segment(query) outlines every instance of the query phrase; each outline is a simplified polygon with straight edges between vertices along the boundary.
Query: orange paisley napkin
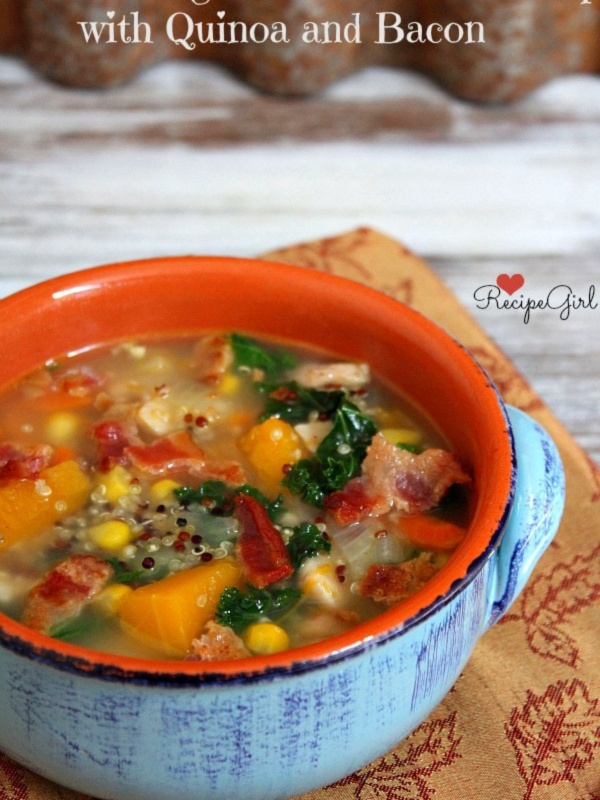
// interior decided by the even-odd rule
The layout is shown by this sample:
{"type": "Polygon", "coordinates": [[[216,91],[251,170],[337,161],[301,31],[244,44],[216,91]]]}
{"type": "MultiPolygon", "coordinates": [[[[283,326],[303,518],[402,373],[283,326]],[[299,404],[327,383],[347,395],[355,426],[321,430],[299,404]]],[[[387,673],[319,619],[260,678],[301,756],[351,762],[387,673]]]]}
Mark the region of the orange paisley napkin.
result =
{"type": "MultiPolygon", "coordinates": [[[[267,257],[363,281],[419,309],[447,329],[476,355],[495,381],[506,401],[530,413],[551,433],[561,452],[567,475],[567,504],[560,530],[523,591],[504,618],[480,640],[466,668],[445,700],[414,733],[377,761],[333,785],[305,795],[295,800],[600,800],[600,470],[574,442],[500,350],[490,341],[428,265],[397,242],[369,229],[359,229],[342,236],[301,244],[271,254],[267,257]]],[[[0,754],[0,800],[88,800],[84,796],[48,783],[0,754]]]]}

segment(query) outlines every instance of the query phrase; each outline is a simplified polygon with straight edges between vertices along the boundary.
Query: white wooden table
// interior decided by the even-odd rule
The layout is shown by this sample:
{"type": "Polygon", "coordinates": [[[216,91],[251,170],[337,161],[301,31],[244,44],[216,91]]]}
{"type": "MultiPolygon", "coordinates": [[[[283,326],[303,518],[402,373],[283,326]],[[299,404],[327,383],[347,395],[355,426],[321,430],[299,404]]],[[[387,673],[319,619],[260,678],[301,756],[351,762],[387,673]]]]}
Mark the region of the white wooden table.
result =
{"type": "Polygon", "coordinates": [[[108,91],[74,91],[46,83],[14,58],[0,58],[0,297],[49,276],[100,263],[167,254],[198,253],[248,255],[366,225],[400,239],[431,262],[473,315],[509,355],[575,437],[595,458],[600,459],[600,308],[579,308],[562,321],[557,310],[535,310],[525,325],[522,310],[478,307],[473,293],[483,284],[494,284],[498,273],[523,274],[526,284],[513,298],[544,299],[553,287],[566,283],[576,296],[586,296],[594,285],[600,306],[600,77],[574,76],[554,81],[513,106],[476,107],[451,98],[426,78],[389,69],[371,69],[349,77],[315,98],[288,101],[258,94],[215,65],[175,62],[152,68],[127,85],[108,91]]]}

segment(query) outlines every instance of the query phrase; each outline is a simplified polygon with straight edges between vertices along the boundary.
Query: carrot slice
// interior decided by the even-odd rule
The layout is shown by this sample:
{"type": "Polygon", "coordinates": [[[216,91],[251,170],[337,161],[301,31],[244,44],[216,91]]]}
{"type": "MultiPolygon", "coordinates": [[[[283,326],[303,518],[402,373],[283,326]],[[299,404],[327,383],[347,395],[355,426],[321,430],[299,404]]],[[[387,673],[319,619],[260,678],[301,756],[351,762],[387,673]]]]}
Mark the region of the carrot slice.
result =
{"type": "Polygon", "coordinates": [[[400,521],[400,529],[415,546],[421,549],[447,551],[453,549],[463,541],[467,532],[465,528],[451,522],[432,515],[424,514],[417,514],[410,516],[402,517],[400,521]]]}
{"type": "Polygon", "coordinates": [[[39,410],[48,412],[78,409],[88,407],[93,403],[100,385],[100,379],[91,373],[75,371],[70,371],[61,377],[51,379],[46,392],[39,396],[33,398],[29,401],[31,406],[39,410]]]}
{"type": "Polygon", "coordinates": [[[48,412],[62,411],[82,409],[91,406],[94,398],[91,394],[75,394],[62,390],[54,390],[35,397],[28,401],[30,406],[39,411],[48,412]]]}

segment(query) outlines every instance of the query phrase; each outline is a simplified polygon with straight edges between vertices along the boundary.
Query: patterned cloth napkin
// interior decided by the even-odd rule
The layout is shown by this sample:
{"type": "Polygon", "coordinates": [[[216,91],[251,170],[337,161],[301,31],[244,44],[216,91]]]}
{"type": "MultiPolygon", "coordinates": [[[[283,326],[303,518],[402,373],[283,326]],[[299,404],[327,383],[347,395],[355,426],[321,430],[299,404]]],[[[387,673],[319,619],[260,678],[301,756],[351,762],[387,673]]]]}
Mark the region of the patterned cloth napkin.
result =
{"type": "MultiPolygon", "coordinates": [[[[559,447],[567,474],[567,504],[558,535],[536,568],[525,589],[504,618],[480,640],[466,668],[447,697],[416,731],[377,761],[333,785],[305,795],[295,800],[600,800],[600,469],[584,454],[499,349],[486,336],[431,269],[399,243],[369,229],[359,229],[345,235],[299,245],[269,254],[268,258],[330,272],[369,284],[424,312],[469,348],[491,375],[506,401],[530,413],[550,432],[559,447]]],[[[55,785],[27,771],[0,753],[0,800],[89,800],[84,796],[55,785]]]]}

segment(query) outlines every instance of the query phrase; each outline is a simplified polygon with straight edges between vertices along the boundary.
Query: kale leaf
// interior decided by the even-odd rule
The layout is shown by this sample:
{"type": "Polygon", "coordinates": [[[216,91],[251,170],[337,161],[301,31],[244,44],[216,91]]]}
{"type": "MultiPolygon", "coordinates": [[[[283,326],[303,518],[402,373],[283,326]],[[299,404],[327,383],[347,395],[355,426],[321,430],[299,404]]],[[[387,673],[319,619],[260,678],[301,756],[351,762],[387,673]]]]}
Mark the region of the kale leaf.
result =
{"type": "Polygon", "coordinates": [[[201,484],[196,488],[185,485],[174,490],[174,495],[182,505],[198,504],[203,505],[207,504],[212,514],[224,516],[232,516],[234,507],[233,500],[236,495],[241,494],[250,495],[260,502],[266,509],[270,519],[274,522],[284,510],[283,505],[284,499],[281,493],[272,501],[258,489],[248,484],[235,487],[231,486],[224,482],[216,480],[210,480],[201,484]]]}
{"type": "Polygon", "coordinates": [[[287,545],[287,549],[293,568],[297,570],[305,559],[315,556],[320,552],[329,552],[331,549],[331,543],[324,535],[314,523],[303,523],[293,528],[294,532],[287,545]]]}
{"type": "Polygon", "coordinates": [[[236,587],[232,587],[224,590],[220,597],[215,617],[220,624],[231,627],[236,633],[240,633],[249,625],[266,616],[276,618],[292,607],[300,599],[301,593],[298,589],[286,588],[269,590],[247,585],[245,593],[236,587]]]}
{"type": "Polygon", "coordinates": [[[114,572],[113,578],[114,582],[123,584],[136,583],[144,578],[148,570],[130,570],[120,562],[118,557],[107,559],[114,572]]]}
{"type": "Polygon", "coordinates": [[[329,418],[338,409],[345,396],[344,392],[340,390],[327,391],[308,388],[301,386],[297,381],[289,381],[280,383],[257,383],[256,388],[266,399],[265,406],[260,418],[260,422],[271,417],[277,417],[292,425],[307,421],[312,411],[329,418]]]}
{"type": "Polygon", "coordinates": [[[49,631],[49,635],[53,638],[68,642],[77,642],[83,637],[99,628],[100,624],[99,619],[95,617],[84,609],[82,613],[63,621],[55,626],[49,631]]]}
{"type": "Polygon", "coordinates": [[[411,453],[416,454],[420,452],[419,448],[417,445],[406,443],[401,442],[397,442],[396,445],[399,449],[407,451],[411,453]]]}
{"type": "Polygon", "coordinates": [[[281,482],[291,493],[299,495],[309,504],[319,508],[323,507],[325,498],[329,492],[327,482],[320,463],[317,459],[302,459],[295,463],[292,468],[281,482]]]}
{"type": "Polygon", "coordinates": [[[281,348],[266,348],[256,340],[238,333],[231,333],[230,342],[233,351],[235,366],[262,370],[268,380],[276,380],[277,376],[286,370],[293,368],[297,362],[293,354],[281,348]]]}
{"type": "Polygon", "coordinates": [[[330,485],[335,489],[341,489],[353,477],[359,474],[361,464],[365,457],[367,449],[377,431],[376,424],[347,399],[340,406],[336,414],[332,430],[323,440],[316,451],[316,455],[323,467],[323,471],[330,485]]]}
{"type": "Polygon", "coordinates": [[[358,475],[368,447],[377,430],[375,423],[348,400],[344,399],[336,411],[332,429],[319,445],[313,459],[302,459],[295,464],[282,482],[292,493],[299,494],[307,502],[318,507],[322,506],[327,495],[334,491],[342,489],[350,479],[358,475]]]}
{"type": "Polygon", "coordinates": [[[199,504],[200,505],[210,504],[211,508],[218,508],[227,513],[232,513],[232,508],[225,508],[227,504],[231,499],[233,495],[231,488],[225,482],[217,480],[208,480],[201,484],[195,488],[186,485],[176,488],[173,493],[178,501],[183,505],[199,504]]]}

